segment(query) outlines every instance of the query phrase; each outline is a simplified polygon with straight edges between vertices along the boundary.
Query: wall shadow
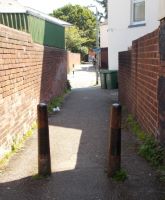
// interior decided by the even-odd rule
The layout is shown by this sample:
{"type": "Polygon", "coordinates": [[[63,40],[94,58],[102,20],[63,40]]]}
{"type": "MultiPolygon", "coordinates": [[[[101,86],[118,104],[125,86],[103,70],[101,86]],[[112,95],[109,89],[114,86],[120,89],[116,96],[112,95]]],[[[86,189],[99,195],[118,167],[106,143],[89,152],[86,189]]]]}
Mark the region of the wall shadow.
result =
{"type": "Polygon", "coordinates": [[[67,53],[65,49],[64,27],[57,26],[52,24],[48,22],[45,22],[44,31],[43,46],[44,44],[43,55],[42,65],[41,76],[40,99],[40,102],[48,102],[54,97],[62,95],[66,86],[67,76],[67,53]],[[51,42],[52,39],[52,44],[51,42]]]}
{"type": "MultiPolygon", "coordinates": [[[[6,183],[0,184],[0,199],[11,199],[11,195],[13,200],[18,199],[53,199],[66,200],[73,199],[71,200],[98,199],[111,199],[109,188],[113,189],[113,194],[118,195],[114,191],[116,186],[112,183],[110,183],[105,172],[107,152],[107,136],[109,109],[110,99],[108,94],[100,90],[100,94],[98,99],[98,88],[90,88],[85,90],[75,90],[71,92],[71,95],[67,96],[65,100],[65,111],[49,117],[49,123],[51,127],[61,127],[61,128],[81,130],[81,136],[78,149],[76,165],[74,169],[54,172],[50,178],[40,180],[36,180],[32,177],[28,177],[10,182],[6,183]],[[94,105],[93,103],[92,98],[96,99],[94,105]]],[[[51,133],[51,145],[53,145],[56,139],[56,133],[51,133]]],[[[56,165],[54,162],[52,165],[56,165]]]]}
{"type": "MultiPolygon", "coordinates": [[[[109,110],[108,108],[112,102],[109,91],[99,90],[99,94],[97,88],[92,88],[84,89],[80,90],[73,90],[70,95],[65,98],[65,110],[62,109],[59,113],[49,117],[50,132],[51,140],[51,148],[56,145],[57,135],[63,136],[67,136],[62,143],[66,145],[59,147],[63,150],[68,150],[70,149],[65,149],[69,141],[74,143],[71,132],[66,131],[70,129],[77,130],[81,130],[81,136],[78,148],[76,164],[75,169],[67,169],[67,167],[63,170],[55,171],[53,170],[52,176],[44,179],[38,180],[33,177],[27,177],[17,180],[0,184],[0,200],[19,200],[17,199],[25,200],[30,199],[45,200],[116,200],[128,200],[149,199],[154,200],[163,199],[163,190],[156,185],[154,185],[152,181],[153,177],[148,175],[148,173],[144,174],[144,171],[139,171],[139,167],[137,160],[137,157],[133,158],[128,154],[123,156],[124,162],[131,161],[135,162],[131,166],[135,164],[135,169],[131,168],[128,180],[124,183],[117,183],[111,179],[108,179],[105,172],[107,160],[107,148],[108,138],[107,134],[108,130],[108,122],[109,110]],[[65,128],[65,135],[63,132],[57,133],[59,127],[61,128],[65,128]],[[142,176],[149,177],[143,179],[144,183],[140,181],[142,176]],[[132,170],[137,172],[132,176],[132,170]],[[156,188],[152,190],[151,188],[156,188]]],[[[52,157],[52,165],[58,165],[54,161],[52,157]]],[[[132,142],[130,137],[130,143],[128,147],[129,149],[132,142]]],[[[57,156],[52,151],[52,155],[57,156]]],[[[140,168],[146,168],[142,165],[140,168]]],[[[124,137],[128,140],[128,137],[124,136],[124,137]]],[[[126,144],[129,142],[125,140],[126,144]]],[[[76,130],[74,134],[77,134],[76,130]]],[[[72,144],[68,144],[70,145],[72,148],[72,144]]]]}

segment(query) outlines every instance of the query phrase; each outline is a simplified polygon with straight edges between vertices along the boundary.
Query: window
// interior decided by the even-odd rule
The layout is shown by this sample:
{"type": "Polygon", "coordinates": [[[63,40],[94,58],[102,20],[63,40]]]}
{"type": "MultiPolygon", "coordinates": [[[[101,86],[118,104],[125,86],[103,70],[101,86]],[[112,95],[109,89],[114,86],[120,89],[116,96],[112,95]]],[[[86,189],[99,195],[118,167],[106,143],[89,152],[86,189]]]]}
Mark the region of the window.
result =
{"type": "Polygon", "coordinates": [[[133,22],[130,24],[140,24],[145,22],[145,0],[132,0],[132,18],[131,22],[133,22]]]}

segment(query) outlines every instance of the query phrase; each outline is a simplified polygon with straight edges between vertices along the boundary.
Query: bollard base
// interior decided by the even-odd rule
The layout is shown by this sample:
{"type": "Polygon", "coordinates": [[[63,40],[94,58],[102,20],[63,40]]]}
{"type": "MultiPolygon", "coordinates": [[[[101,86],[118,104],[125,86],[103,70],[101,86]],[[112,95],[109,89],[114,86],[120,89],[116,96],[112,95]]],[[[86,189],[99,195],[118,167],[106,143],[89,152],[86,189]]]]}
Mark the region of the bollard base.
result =
{"type": "Polygon", "coordinates": [[[39,162],[38,165],[39,166],[38,169],[38,174],[41,176],[50,176],[51,174],[51,173],[50,158],[47,156],[43,155],[41,156],[40,154],[40,157],[38,161],[39,162]]]}
{"type": "Polygon", "coordinates": [[[109,160],[108,166],[109,166],[107,174],[108,174],[108,177],[110,177],[114,176],[117,171],[120,170],[121,166],[120,167],[121,160],[120,156],[111,156],[110,155],[109,160]]]}

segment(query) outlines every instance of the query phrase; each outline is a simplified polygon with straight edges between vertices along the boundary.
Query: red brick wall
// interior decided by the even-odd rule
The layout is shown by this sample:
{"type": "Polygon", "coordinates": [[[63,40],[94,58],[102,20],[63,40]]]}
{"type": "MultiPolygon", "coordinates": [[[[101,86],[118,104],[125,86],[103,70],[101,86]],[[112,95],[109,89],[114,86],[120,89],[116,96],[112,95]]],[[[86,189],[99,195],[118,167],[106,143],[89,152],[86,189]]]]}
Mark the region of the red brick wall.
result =
{"type": "Polygon", "coordinates": [[[119,53],[120,64],[118,76],[119,86],[119,99],[123,102],[121,103],[125,104],[128,108],[131,113],[132,106],[132,104],[133,98],[132,100],[132,95],[131,95],[133,91],[131,91],[133,88],[131,82],[131,78],[133,73],[131,73],[131,51],[127,51],[119,53]]]}
{"type": "Polygon", "coordinates": [[[158,82],[160,70],[160,66],[159,43],[159,30],[155,31],[133,42],[132,51],[126,52],[121,52],[119,55],[119,94],[121,102],[126,105],[129,111],[136,117],[138,121],[141,125],[148,133],[152,133],[157,138],[159,138],[159,130],[158,107],[158,82]]]}
{"type": "Polygon", "coordinates": [[[101,48],[101,69],[108,69],[108,48],[101,48]]]}
{"type": "Polygon", "coordinates": [[[73,64],[75,68],[77,64],[78,65],[79,65],[81,61],[81,58],[80,53],[73,53],[69,51],[67,53],[67,69],[68,73],[73,70],[73,64]]]}
{"type": "Polygon", "coordinates": [[[0,156],[7,150],[9,149],[13,140],[16,136],[21,137],[30,127],[33,121],[36,120],[36,108],[37,104],[41,101],[45,101],[47,102],[53,97],[61,94],[65,86],[66,81],[67,77],[67,56],[65,51],[53,48],[46,47],[39,45],[33,43],[30,35],[4,26],[0,25],[0,119],[1,123],[0,130],[0,156]]]}

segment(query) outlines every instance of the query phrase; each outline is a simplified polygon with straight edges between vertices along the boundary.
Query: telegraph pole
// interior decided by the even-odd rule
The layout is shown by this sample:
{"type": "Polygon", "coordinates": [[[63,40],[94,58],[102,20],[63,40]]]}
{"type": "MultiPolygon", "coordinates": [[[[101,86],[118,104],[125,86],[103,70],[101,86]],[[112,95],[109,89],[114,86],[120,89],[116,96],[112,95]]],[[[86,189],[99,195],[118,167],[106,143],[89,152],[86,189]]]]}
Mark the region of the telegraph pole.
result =
{"type": "MultiPolygon", "coordinates": [[[[96,11],[96,48],[99,49],[99,25],[98,14],[98,10],[96,6],[95,5],[96,11]]],[[[96,86],[98,83],[99,69],[99,53],[100,52],[96,51],[96,86]]]]}
{"type": "Polygon", "coordinates": [[[99,13],[97,7],[98,6],[92,5],[87,6],[90,7],[95,7],[96,11],[96,52],[95,50],[96,54],[96,86],[98,83],[99,69],[99,65],[100,61],[99,54],[100,50],[99,52],[99,18],[98,20],[99,13]]]}

